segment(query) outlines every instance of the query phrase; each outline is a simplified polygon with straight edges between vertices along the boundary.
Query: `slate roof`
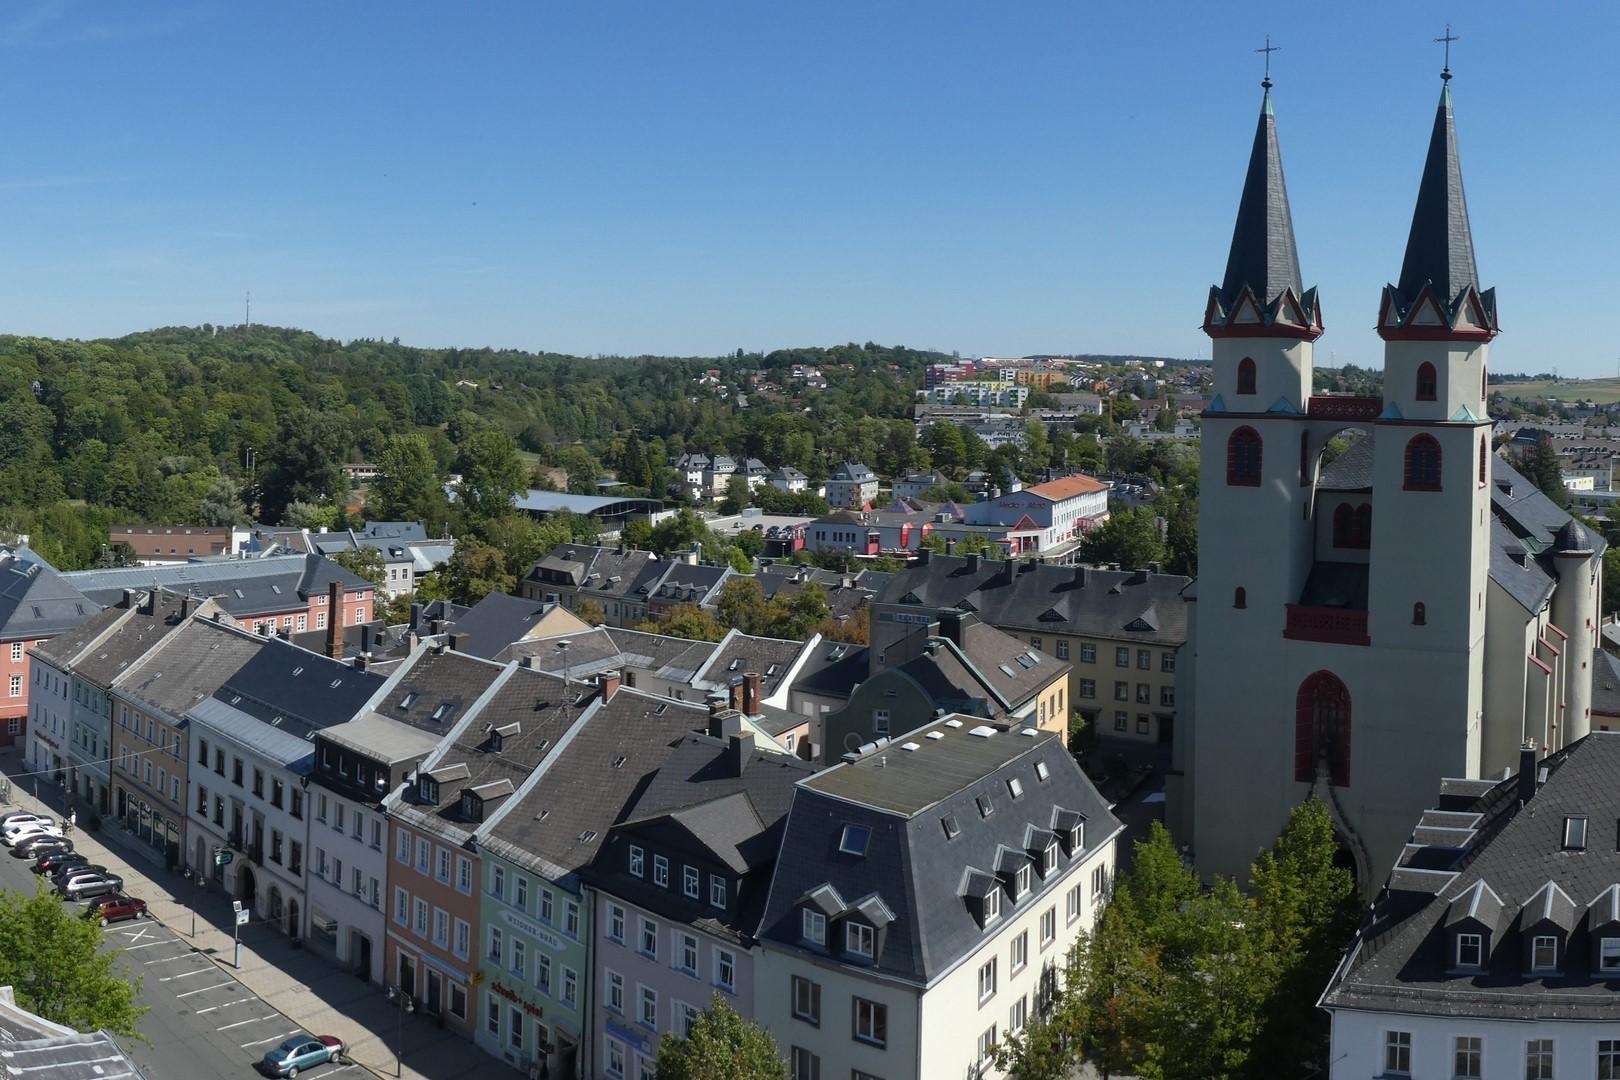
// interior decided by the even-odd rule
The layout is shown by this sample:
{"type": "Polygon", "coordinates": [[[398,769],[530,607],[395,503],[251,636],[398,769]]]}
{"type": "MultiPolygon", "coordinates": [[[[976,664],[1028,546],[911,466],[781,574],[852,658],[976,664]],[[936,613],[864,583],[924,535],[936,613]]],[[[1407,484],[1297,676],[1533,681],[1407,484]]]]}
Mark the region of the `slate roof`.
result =
{"type": "Polygon", "coordinates": [[[502,674],[504,667],[475,657],[447,650],[440,652],[428,647],[418,653],[371,711],[381,716],[423,731],[437,738],[447,735],[479,698],[502,674]]]}
{"type": "MultiPolygon", "coordinates": [[[[465,820],[460,811],[460,791],[506,781],[517,794],[542,762],[555,753],[594,699],[591,687],[510,665],[476,709],[469,710],[432,756],[423,761],[418,772],[431,775],[440,770],[452,770],[457,777],[440,781],[437,804],[427,804],[412,784],[389,797],[390,810],[415,827],[427,829],[462,843],[483,828],[486,822],[465,820]],[[504,729],[498,747],[493,737],[497,728],[504,729]]],[[[511,798],[496,809],[505,810],[511,798]]],[[[486,820],[494,816],[486,808],[486,820]]]]}
{"type": "Polygon", "coordinates": [[[645,551],[593,545],[563,544],[555,548],[530,569],[525,579],[544,585],[549,581],[544,571],[562,574],[573,587],[587,590],[599,597],[644,597],[656,579],[667,569],[668,563],[645,551]]]}
{"type": "Polygon", "coordinates": [[[151,707],[173,718],[182,718],[189,709],[210,697],[268,644],[269,639],[206,619],[194,619],[176,631],[160,650],[138,663],[119,683],[117,689],[120,694],[145,702],[151,707]]]}
{"type": "Polygon", "coordinates": [[[1413,302],[1426,284],[1432,287],[1443,309],[1449,308],[1464,289],[1480,286],[1460,168],[1449,85],[1445,83],[1436,114],[1397,289],[1404,306],[1413,302]]]}
{"type": "Polygon", "coordinates": [[[838,466],[834,471],[830,479],[837,481],[844,481],[862,483],[876,480],[877,476],[872,470],[863,464],[846,462],[838,466]]]}
{"type": "Polygon", "coordinates": [[[263,749],[287,753],[292,745],[267,733],[272,731],[308,741],[316,731],[354,718],[385,681],[383,677],[302,649],[273,636],[214,693],[211,704],[205,701],[192,708],[189,714],[263,749]],[[250,721],[264,732],[252,732],[250,721]]]}
{"type": "MultiPolygon", "coordinates": [[[[1542,610],[1558,581],[1550,553],[1558,548],[1560,533],[1565,535],[1573,517],[1556,504],[1498,454],[1491,455],[1492,529],[1490,539],[1490,577],[1531,613],[1542,610]]],[[[1584,537],[1584,547],[1598,555],[1607,549],[1601,534],[1590,534],[1584,537]]]]}
{"type": "Polygon", "coordinates": [[[816,644],[794,681],[793,688],[802,692],[847,698],[858,684],[866,680],[870,670],[869,650],[867,646],[824,640],[816,644]]]}
{"type": "Polygon", "coordinates": [[[598,672],[622,669],[626,660],[605,627],[596,627],[582,633],[570,633],[530,639],[514,643],[501,651],[494,659],[504,662],[519,660],[531,668],[575,679],[586,678],[598,672]],[[564,640],[570,644],[566,652],[559,647],[564,640]]]}
{"type": "Polygon", "coordinates": [[[1269,88],[1263,100],[1233,234],[1228,262],[1220,291],[1223,309],[1229,310],[1246,284],[1264,309],[1289,288],[1297,298],[1304,294],[1269,88]]]}
{"type": "Polygon", "coordinates": [[[693,687],[723,692],[749,672],[762,675],[760,693],[761,700],[773,696],[785,683],[795,661],[806,649],[806,642],[752,636],[733,629],[721,641],[707,662],[696,674],[692,681],[693,687]]]}
{"type": "Polygon", "coordinates": [[[1002,923],[982,930],[964,899],[974,872],[994,874],[1005,857],[1029,850],[1032,831],[1051,829],[1058,818],[1083,824],[1082,850],[1058,856],[1058,873],[1044,879],[1033,873],[1031,892],[1018,901],[1003,900],[1003,920],[1046,905],[1069,881],[1059,875],[1113,840],[1122,827],[1055,734],[1027,728],[1017,732],[987,725],[988,738],[970,733],[982,720],[951,717],[897,738],[884,747],[800,781],[788,817],[760,935],[775,947],[801,949],[799,909],[804,898],[819,890],[826,903],[864,909],[869,918],[891,915],[874,967],[879,974],[927,986],[980,946],[1002,923]],[[838,852],[845,824],[871,829],[864,858],[838,852]],[[975,800],[988,797],[993,813],[981,817],[975,800]],[[1006,781],[1017,778],[1023,794],[1013,799],[1006,781]],[[954,817],[957,835],[948,838],[942,820],[954,817]],[[1048,776],[1042,781],[1035,767],[1039,760],[1048,776]]]}
{"type": "Polygon", "coordinates": [[[617,647],[628,663],[634,666],[653,671],[661,678],[690,683],[718,649],[717,643],[696,641],[668,636],[615,628],[602,628],[606,635],[617,647]]]}
{"type": "Polygon", "coordinates": [[[1593,651],[1593,661],[1592,710],[1594,714],[1620,718],[1620,660],[1600,648],[1593,651]]]}
{"type": "Polygon", "coordinates": [[[1602,897],[1620,881],[1620,858],[1613,831],[1620,820],[1620,733],[1598,731],[1532,766],[1548,777],[1526,804],[1520,805],[1517,776],[1502,781],[1470,800],[1452,799],[1451,809],[1476,813],[1472,839],[1439,874],[1417,875],[1398,867],[1324,993],[1322,1005],[1438,1015],[1546,1021],[1561,1019],[1614,1021],[1615,983],[1592,972],[1591,903],[1602,920],[1602,897]],[[1445,924],[1454,902],[1484,882],[1501,904],[1486,968],[1475,974],[1451,971],[1445,924]],[[1561,974],[1526,975],[1521,931],[1549,912],[1553,921],[1571,928],[1561,974]],[[1573,814],[1589,820],[1585,850],[1563,848],[1565,819],[1573,814]],[[1569,901],[1545,889],[1550,881],[1569,901]]]}
{"type": "Polygon", "coordinates": [[[198,602],[166,591],[160,591],[153,596],[151,614],[139,609],[122,609],[124,618],[103,637],[81,655],[73,667],[76,675],[104,689],[111,687],[130,666],[137,663],[180,627],[185,617],[181,611],[194,612],[198,602]]]}
{"type": "Polygon", "coordinates": [[[528,636],[540,620],[558,605],[554,603],[525,599],[502,592],[491,592],[458,619],[451,631],[459,636],[459,650],[484,659],[493,658],[508,646],[528,636]]]}
{"type": "Polygon", "coordinates": [[[311,596],[324,595],[330,583],[338,580],[347,591],[374,590],[373,584],[324,557],[312,554],[289,554],[250,559],[199,560],[183,564],[74,571],[61,576],[94,602],[110,606],[121,601],[124,590],[165,588],[190,595],[215,597],[227,613],[238,619],[260,614],[287,611],[307,604],[311,596]]]}
{"type": "Polygon", "coordinates": [[[66,575],[62,574],[26,545],[0,548],[0,642],[51,637],[73,629],[98,611],[103,604],[89,597],[66,575]]]}
{"type": "Polygon", "coordinates": [[[662,600],[701,605],[715,599],[718,589],[731,572],[730,567],[701,564],[694,565],[682,562],[664,562],[659,565],[666,568],[650,587],[650,596],[662,600]]]}
{"type": "Polygon", "coordinates": [[[1179,595],[1191,580],[1185,576],[1134,571],[1109,571],[1044,564],[1015,564],[971,557],[933,556],[896,573],[876,599],[874,604],[916,606],[937,611],[954,608],[975,612],[980,620],[995,626],[1016,628],[1021,632],[1081,635],[1175,647],[1186,641],[1188,612],[1179,595]]]}
{"type": "Polygon", "coordinates": [[[741,770],[731,767],[728,742],[704,733],[691,733],[680,739],[598,854],[596,861],[582,875],[598,887],[666,917],[739,938],[757,929],[769,886],[768,872],[776,860],[782,829],[798,781],[814,773],[816,766],[788,755],[750,750],[741,770]],[[679,864],[683,854],[719,863],[738,876],[738,886],[729,892],[725,909],[712,907],[706,884],[696,900],[685,897],[681,888],[663,888],[629,874],[626,845],[641,836],[656,838],[648,846],[679,864]]]}
{"type": "Polygon", "coordinates": [[[487,849],[514,861],[534,866],[553,880],[564,879],[589,863],[606,840],[610,827],[624,819],[638,792],[648,784],[686,734],[707,727],[708,709],[626,688],[615,693],[610,701],[593,704],[568,742],[530,790],[522,794],[480,840],[487,849]]]}
{"type": "Polygon", "coordinates": [[[1344,452],[1320,471],[1318,489],[1326,491],[1362,492],[1371,491],[1373,487],[1374,441],[1373,437],[1361,437],[1344,452]]]}

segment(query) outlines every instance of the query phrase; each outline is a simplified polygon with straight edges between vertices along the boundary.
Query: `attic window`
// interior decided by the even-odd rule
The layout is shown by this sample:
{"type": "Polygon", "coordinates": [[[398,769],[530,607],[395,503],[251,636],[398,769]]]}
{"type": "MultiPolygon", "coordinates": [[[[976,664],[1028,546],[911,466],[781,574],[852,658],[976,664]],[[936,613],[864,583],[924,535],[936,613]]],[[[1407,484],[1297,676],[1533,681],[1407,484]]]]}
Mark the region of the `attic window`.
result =
{"type": "Polygon", "coordinates": [[[1033,650],[1024,652],[1023,656],[1027,658],[1032,666],[1040,662],[1040,655],[1033,650]]]}
{"type": "Polygon", "coordinates": [[[1005,663],[997,664],[999,670],[1005,675],[1010,678],[1016,677],[1016,674],[1010,666],[1005,663]]]}
{"type": "Polygon", "coordinates": [[[430,719],[435,722],[441,721],[447,716],[451,708],[450,703],[442,703],[436,707],[431,715],[430,719]]]}
{"type": "Polygon", "coordinates": [[[730,671],[736,671],[740,669],[742,665],[742,660],[739,658],[735,658],[729,664],[727,670],[730,671]]]}
{"type": "Polygon", "coordinates": [[[419,692],[415,690],[410,690],[401,701],[399,707],[402,711],[407,710],[412,706],[419,697],[419,692]]]}
{"type": "Polygon", "coordinates": [[[988,795],[978,795],[975,800],[978,809],[982,818],[988,818],[994,811],[993,805],[988,795]]]}
{"type": "Polygon", "coordinates": [[[341,685],[342,679],[334,679],[330,684],[330,689],[335,689],[341,685]]]}
{"type": "Polygon", "coordinates": [[[291,674],[295,677],[300,675],[303,672],[304,668],[303,666],[299,666],[294,668],[291,674]]]}
{"type": "Polygon", "coordinates": [[[780,669],[780,665],[772,663],[768,667],[766,673],[766,677],[772,677],[776,675],[780,669]]]}
{"type": "Polygon", "coordinates": [[[1024,654],[1020,654],[1016,659],[1017,663],[1024,669],[1031,669],[1034,665],[1034,661],[1030,660],[1028,656],[1024,654]]]}
{"type": "Polygon", "coordinates": [[[613,761],[612,766],[615,769],[619,769],[623,767],[627,760],[627,757],[621,755],[613,761]]]}
{"type": "Polygon", "coordinates": [[[954,815],[947,814],[941,820],[942,827],[947,839],[954,839],[960,832],[960,828],[959,823],[954,815]]]}
{"type": "Polygon", "coordinates": [[[239,704],[242,700],[242,695],[236,694],[231,698],[230,703],[232,706],[239,704]]]}
{"type": "Polygon", "coordinates": [[[871,830],[869,826],[852,824],[847,824],[843,826],[838,849],[841,853],[861,857],[865,856],[870,837],[871,830]]]}
{"type": "Polygon", "coordinates": [[[1008,779],[1007,786],[1011,795],[1015,799],[1021,797],[1023,790],[1021,782],[1018,778],[1014,777],[1008,779]]]}
{"type": "Polygon", "coordinates": [[[653,716],[660,716],[664,715],[668,708],[668,703],[660,703],[654,711],[653,716]]]}
{"type": "Polygon", "coordinates": [[[244,594],[240,588],[234,588],[233,591],[234,595],[239,599],[245,599],[244,594]]]}
{"type": "Polygon", "coordinates": [[[1043,761],[1037,761],[1034,767],[1037,778],[1042,781],[1049,779],[1050,772],[1047,764],[1043,761]]]}
{"type": "Polygon", "coordinates": [[[1583,816],[1566,816],[1564,822],[1563,849],[1568,850],[1584,850],[1586,846],[1587,818],[1583,816]]]}

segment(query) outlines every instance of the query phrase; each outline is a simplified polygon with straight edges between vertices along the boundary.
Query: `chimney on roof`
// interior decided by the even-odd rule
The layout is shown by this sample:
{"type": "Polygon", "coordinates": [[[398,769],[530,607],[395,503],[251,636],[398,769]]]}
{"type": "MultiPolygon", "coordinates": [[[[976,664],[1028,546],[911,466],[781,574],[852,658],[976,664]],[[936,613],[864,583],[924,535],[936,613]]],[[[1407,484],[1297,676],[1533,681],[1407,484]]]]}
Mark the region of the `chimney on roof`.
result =
{"type": "Polygon", "coordinates": [[[601,699],[604,704],[610,702],[621,686],[622,676],[619,671],[603,672],[599,677],[598,682],[599,691],[601,699]]]}
{"type": "Polygon", "coordinates": [[[533,669],[534,663],[534,657],[531,655],[525,655],[520,658],[519,663],[520,667],[527,669],[533,669]]]}
{"type": "Polygon", "coordinates": [[[751,731],[743,731],[729,736],[726,751],[728,774],[735,777],[742,777],[754,748],[754,738],[751,731]]]}
{"type": "Polygon", "coordinates": [[[759,715],[760,709],[762,676],[758,671],[744,673],[743,679],[743,706],[741,712],[750,717],[759,715]]]}
{"type": "Polygon", "coordinates": [[[743,684],[739,681],[728,684],[728,691],[724,698],[725,703],[724,707],[741,711],[743,704],[743,684]]]}
{"type": "Polygon", "coordinates": [[[1009,551],[1000,571],[999,576],[1001,583],[1009,585],[1013,583],[1016,572],[1016,558],[1009,551]]]}
{"type": "Polygon", "coordinates": [[[971,572],[977,572],[981,564],[981,553],[976,551],[968,554],[966,557],[967,563],[967,569],[971,572]]]}
{"type": "Polygon", "coordinates": [[[931,551],[926,547],[920,547],[917,552],[915,561],[916,565],[925,566],[929,564],[931,555],[931,551]]]}
{"type": "Polygon", "coordinates": [[[707,734],[712,737],[725,740],[742,733],[744,729],[744,717],[740,711],[723,707],[716,709],[711,702],[711,711],[707,726],[707,734]]]}
{"type": "Polygon", "coordinates": [[[960,648],[964,647],[963,637],[967,618],[966,613],[958,611],[942,611],[939,617],[941,635],[956,645],[960,648]]]}
{"type": "Polygon", "coordinates": [[[708,696],[707,701],[708,713],[711,727],[718,716],[729,707],[725,696],[717,693],[708,696]]]}
{"type": "Polygon", "coordinates": [[[1521,745],[1517,786],[1519,799],[1521,806],[1529,802],[1535,794],[1537,789],[1537,750],[1534,740],[1527,740],[1521,745]]]}
{"type": "Polygon", "coordinates": [[[410,606],[409,628],[413,630],[417,629],[421,622],[424,608],[420,602],[413,602],[410,606]]]}
{"type": "Polygon", "coordinates": [[[187,595],[181,595],[179,600],[178,615],[179,620],[184,621],[191,612],[191,598],[187,595]]]}
{"type": "Polygon", "coordinates": [[[428,628],[430,636],[438,636],[443,633],[443,626],[444,620],[440,618],[434,618],[429,620],[428,628]]]}
{"type": "Polygon", "coordinates": [[[1076,565],[1074,572],[1074,583],[1077,587],[1084,588],[1090,585],[1091,581],[1091,568],[1087,565],[1076,565]]]}
{"type": "Polygon", "coordinates": [[[945,542],[946,552],[946,556],[954,556],[958,540],[954,537],[948,537],[945,542]]]}
{"type": "Polygon", "coordinates": [[[140,609],[142,614],[153,615],[156,613],[158,601],[157,590],[142,593],[140,609]]]}
{"type": "Polygon", "coordinates": [[[359,645],[360,652],[362,656],[369,658],[372,650],[372,627],[369,623],[364,623],[360,626],[359,645]]]}
{"type": "Polygon", "coordinates": [[[352,661],[353,668],[357,671],[365,671],[368,667],[370,658],[367,654],[362,653],[355,656],[352,661]]]}
{"type": "Polygon", "coordinates": [[[326,654],[329,658],[340,660],[343,656],[343,611],[342,607],[343,587],[341,582],[335,580],[329,583],[326,654]]]}
{"type": "Polygon", "coordinates": [[[137,607],[139,591],[125,588],[122,592],[122,597],[120,606],[127,609],[133,609],[137,607]]]}
{"type": "Polygon", "coordinates": [[[450,650],[456,652],[465,652],[470,633],[466,631],[460,631],[448,634],[448,645],[450,650]]]}

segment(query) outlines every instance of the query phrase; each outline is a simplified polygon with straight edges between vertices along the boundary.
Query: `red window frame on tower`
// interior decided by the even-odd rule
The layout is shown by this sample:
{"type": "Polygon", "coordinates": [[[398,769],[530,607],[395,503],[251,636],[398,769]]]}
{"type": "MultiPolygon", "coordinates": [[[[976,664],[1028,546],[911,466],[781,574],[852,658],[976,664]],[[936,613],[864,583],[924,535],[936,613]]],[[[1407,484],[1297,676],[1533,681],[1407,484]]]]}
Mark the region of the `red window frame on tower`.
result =
{"type": "Polygon", "coordinates": [[[1295,781],[1310,783],[1315,779],[1316,762],[1319,752],[1327,753],[1329,783],[1336,787],[1348,787],[1350,782],[1351,720],[1351,698],[1343,682],[1331,672],[1324,670],[1310,675],[1301,684],[1296,696],[1295,781]]]}
{"type": "Polygon", "coordinates": [[[1237,369],[1237,382],[1236,393],[1240,395],[1252,395],[1256,393],[1256,364],[1252,358],[1244,357],[1239,363],[1237,369]]]}
{"type": "Polygon", "coordinates": [[[1442,491],[1442,453],[1440,444],[1434,437],[1425,433],[1414,436],[1407,444],[1404,457],[1404,489],[1410,491],[1442,491]]]}
{"type": "Polygon", "coordinates": [[[1260,486],[1261,482],[1263,458],[1263,445],[1261,437],[1252,427],[1244,426],[1236,429],[1229,436],[1227,448],[1227,482],[1229,486],[1260,486]]]}
{"type": "Polygon", "coordinates": [[[1365,549],[1370,548],[1372,511],[1371,504],[1365,503],[1355,507],[1348,503],[1341,503],[1335,509],[1333,517],[1333,547],[1345,549],[1365,549]]]}
{"type": "Polygon", "coordinates": [[[1485,487],[1488,482],[1488,470],[1487,466],[1489,451],[1487,436],[1482,435],[1480,439],[1480,449],[1478,467],[1478,483],[1480,487],[1485,487]]]}
{"type": "Polygon", "coordinates": [[[1437,373],[1433,364],[1425,361],[1417,368],[1416,381],[1416,399],[1420,401],[1437,401],[1437,373]]]}

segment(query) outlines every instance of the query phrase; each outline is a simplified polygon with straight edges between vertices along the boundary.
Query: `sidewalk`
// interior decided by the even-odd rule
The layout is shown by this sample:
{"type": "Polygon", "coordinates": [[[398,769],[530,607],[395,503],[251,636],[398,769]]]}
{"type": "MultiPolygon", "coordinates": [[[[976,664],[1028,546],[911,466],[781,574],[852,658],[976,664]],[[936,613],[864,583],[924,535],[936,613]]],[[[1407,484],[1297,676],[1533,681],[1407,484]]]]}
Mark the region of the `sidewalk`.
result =
{"type": "Polygon", "coordinates": [[[303,948],[295,948],[283,933],[256,920],[241,929],[241,970],[232,967],[234,914],[229,896],[216,887],[200,888],[154,861],[152,850],[124,831],[117,820],[105,817],[98,833],[85,830],[90,808],[79,801],[69,808],[67,794],[59,785],[39,783],[39,798],[34,797],[32,780],[14,779],[27,770],[16,747],[0,751],[0,769],[12,782],[12,801],[0,810],[18,809],[45,812],[64,820],[70,809],[77,809],[81,825],[71,834],[76,849],[125,878],[126,891],[145,900],[152,917],[213,961],[217,967],[296,1025],[314,1034],[336,1034],[348,1044],[347,1058],[380,1077],[395,1077],[395,1052],[403,1034],[404,1080],[457,1080],[464,1077],[517,1078],[520,1074],[466,1040],[414,1014],[401,1018],[380,989],[303,948]]]}

